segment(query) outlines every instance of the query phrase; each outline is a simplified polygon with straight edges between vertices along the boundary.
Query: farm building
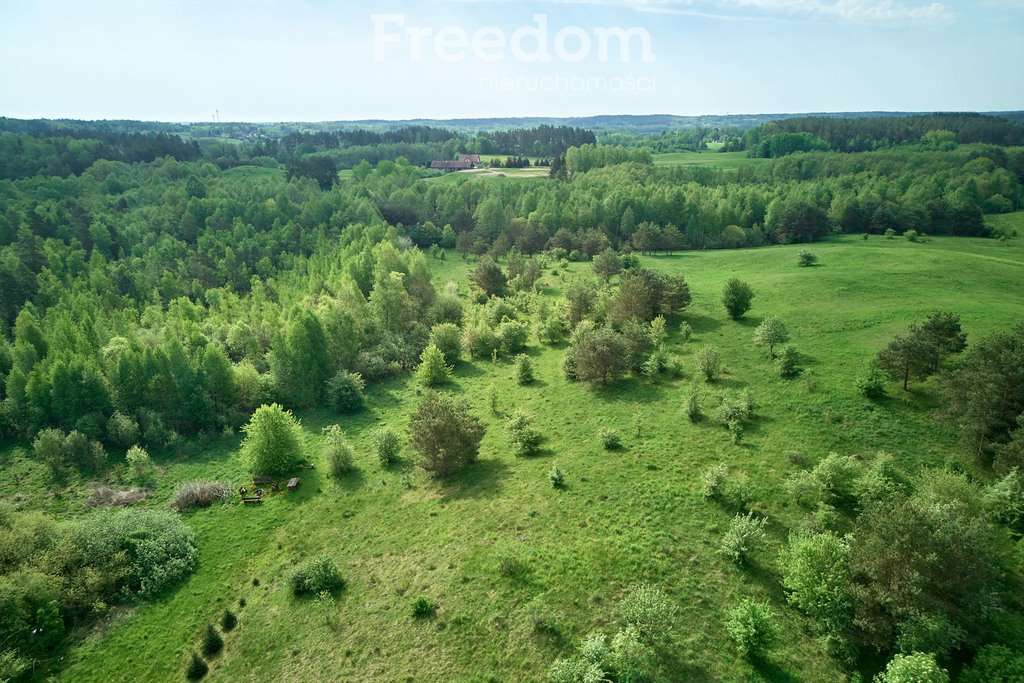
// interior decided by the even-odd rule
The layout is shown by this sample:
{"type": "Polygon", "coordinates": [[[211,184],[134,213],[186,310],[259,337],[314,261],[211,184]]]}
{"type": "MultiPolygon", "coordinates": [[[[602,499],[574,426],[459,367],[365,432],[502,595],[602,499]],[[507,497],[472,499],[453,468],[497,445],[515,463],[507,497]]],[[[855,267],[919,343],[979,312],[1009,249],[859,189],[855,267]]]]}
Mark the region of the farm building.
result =
{"type": "Polygon", "coordinates": [[[431,162],[430,167],[432,169],[441,169],[447,172],[470,169],[475,167],[472,161],[454,160],[436,160],[431,162]]]}

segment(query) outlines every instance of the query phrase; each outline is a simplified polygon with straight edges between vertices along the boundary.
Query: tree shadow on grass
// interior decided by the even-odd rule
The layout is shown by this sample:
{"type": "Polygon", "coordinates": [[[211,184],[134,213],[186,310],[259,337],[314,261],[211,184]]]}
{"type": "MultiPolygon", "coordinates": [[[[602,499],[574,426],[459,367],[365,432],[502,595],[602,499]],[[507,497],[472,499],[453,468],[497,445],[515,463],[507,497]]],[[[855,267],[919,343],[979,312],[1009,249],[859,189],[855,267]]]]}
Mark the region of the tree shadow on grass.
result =
{"type": "Polygon", "coordinates": [[[639,378],[628,378],[610,384],[593,386],[591,390],[594,397],[605,402],[626,402],[640,404],[655,402],[663,398],[667,388],[672,388],[668,383],[664,385],[643,381],[639,378]]]}
{"type": "Polygon", "coordinates": [[[705,315],[689,313],[685,315],[684,320],[690,324],[694,334],[701,334],[713,331],[719,329],[722,325],[721,321],[713,317],[705,315]]]}
{"type": "Polygon", "coordinates": [[[781,683],[797,682],[799,679],[776,663],[763,657],[755,657],[750,660],[750,663],[757,672],[766,680],[781,683]]]}
{"type": "Polygon", "coordinates": [[[462,361],[457,363],[452,374],[453,378],[470,378],[481,377],[487,373],[479,367],[478,363],[471,363],[462,361]]]}
{"type": "Polygon", "coordinates": [[[510,468],[506,462],[498,459],[487,459],[478,461],[468,467],[462,472],[443,482],[443,487],[441,500],[442,504],[452,500],[457,500],[469,498],[493,498],[500,494],[503,488],[502,482],[508,475],[510,468]]]}

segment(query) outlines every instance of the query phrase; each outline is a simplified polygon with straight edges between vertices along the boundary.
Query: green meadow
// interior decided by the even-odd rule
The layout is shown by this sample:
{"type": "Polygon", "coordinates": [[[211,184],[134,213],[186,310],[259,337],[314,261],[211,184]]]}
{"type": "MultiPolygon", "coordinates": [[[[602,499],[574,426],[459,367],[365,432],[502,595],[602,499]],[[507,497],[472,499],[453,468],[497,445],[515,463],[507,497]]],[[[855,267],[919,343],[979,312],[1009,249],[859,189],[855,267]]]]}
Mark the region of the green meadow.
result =
{"type": "MultiPolygon", "coordinates": [[[[538,378],[528,386],[515,383],[512,362],[462,359],[444,391],[464,396],[488,427],[478,462],[453,479],[439,484],[416,467],[408,447],[397,465],[382,468],[368,441],[371,430],[385,423],[403,435],[421,391],[410,376],[369,386],[365,411],[344,418],[325,410],[300,413],[309,463],[297,492],[272,494],[258,507],[231,501],[183,515],[198,537],[200,567],[181,584],[151,602],[113,610],[47,670],[59,681],[178,680],[204,629],[229,607],[238,614],[238,627],[225,634],[224,651],[210,659],[209,681],[324,680],[541,681],[555,658],[568,656],[587,632],[616,628],[616,605],[632,584],[655,583],[679,606],[675,625],[660,655],[659,681],[836,681],[843,675],[798,611],[786,606],[777,568],[777,550],[806,517],[782,488],[785,478],[834,452],[870,459],[884,449],[904,468],[947,467],[975,471],[949,427],[935,420],[935,380],[889,391],[889,398],[873,403],[859,396],[853,381],[892,336],[937,308],[960,314],[969,343],[1024,318],[1024,246],[1016,241],[937,237],[924,243],[859,237],[833,237],[810,247],[820,258],[817,267],[797,268],[798,245],[643,257],[643,266],[685,276],[694,298],[682,317],[694,330],[688,342],[680,340],[677,321],[670,323],[669,351],[683,358],[683,377],[630,377],[602,390],[566,380],[560,368],[565,345],[545,346],[533,338],[527,350],[538,378]],[[767,516],[770,542],[745,569],[734,566],[716,552],[735,510],[703,498],[699,477],[716,462],[747,474],[755,490],[753,509],[767,516]],[[726,371],[703,390],[708,402],[749,390],[757,403],[756,418],[738,446],[725,429],[708,420],[692,425],[681,408],[694,376],[692,354],[704,344],[719,349],[726,371]],[[770,600],[778,612],[782,638],[766,659],[751,661],[737,657],[725,629],[725,611],[745,596],[770,600]],[[285,580],[296,563],[325,552],[340,565],[348,585],[336,601],[293,598],[285,580]],[[752,346],[753,330],[768,314],[782,317],[800,354],[800,376],[781,380],[763,350],[752,346]],[[339,423],[355,448],[356,473],[337,481],[329,478],[320,457],[321,429],[339,423]],[[531,413],[545,440],[538,457],[513,457],[502,423],[515,408],[531,413]],[[719,299],[724,282],[733,276],[748,281],[756,292],[751,312],[738,322],[727,318],[719,299]],[[606,452],[597,438],[600,428],[614,426],[622,435],[622,448],[606,452]],[[438,605],[433,619],[413,619],[410,605],[421,595],[438,605]],[[556,462],[566,475],[565,489],[552,488],[546,474],[556,462]],[[549,616],[556,627],[539,634],[531,625],[539,612],[549,616]],[[491,387],[497,395],[497,413],[490,406],[491,387]],[[518,571],[502,571],[512,558],[518,571]]],[[[184,454],[159,460],[159,483],[147,505],[163,508],[178,484],[199,478],[244,483],[250,477],[238,454],[239,433],[189,441],[184,454]]],[[[3,451],[0,494],[30,508],[72,516],[85,514],[83,485],[51,491],[43,468],[19,445],[3,451]]],[[[572,277],[592,277],[590,263],[548,264],[539,284],[554,303],[572,277]]],[[[432,264],[435,286],[454,280],[466,294],[470,264],[450,252],[432,264]]],[[[655,163],[757,163],[729,153],[657,155],[655,163]]],[[[1019,614],[1005,616],[1002,629],[1024,628],[1019,614]]]]}

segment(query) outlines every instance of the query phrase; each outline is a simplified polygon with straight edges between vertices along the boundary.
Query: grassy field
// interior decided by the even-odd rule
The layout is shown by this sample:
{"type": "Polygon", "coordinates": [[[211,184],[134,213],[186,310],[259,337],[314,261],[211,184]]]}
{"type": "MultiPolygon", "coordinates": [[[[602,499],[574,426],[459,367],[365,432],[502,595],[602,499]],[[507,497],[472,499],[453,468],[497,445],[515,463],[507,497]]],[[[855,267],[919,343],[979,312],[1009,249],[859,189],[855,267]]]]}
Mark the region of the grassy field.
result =
{"type": "MultiPolygon", "coordinates": [[[[663,681],[837,680],[841,678],[797,612],[785,607],[775,561],[778,546],[804,517],[783,492],[782,480],[797,469],[795,453],[812,465],[831,451],[869,455],[885,448],[907,467],[958,464],[970,468],[947,428],[933,419],[933,384],[919,385],[874,405],[858,396],[852,381],[886,340],[938,306],[959,312],[970,341],[1024,318],[1024,246],[992,240],[938,238],[927,243],[842,237],[814,246],[820,266],[797,268],[799,245],[645,258],[648,266],[686,275],[695,299],[684,317],[695,331],[689,343],[670,337],[670,350],[684,358],[690,376],[693,352],[705,343],[720,349],[728,371],[707,392],[729,396],[749,387],[758,403],[758,418],[741,445],[733,445],[726,430],[709,423],[693,425],[679,412],[691,379],[627,379],[614,388],[595,391],[565,380],[559,369],[563,349],[530,345],[538,382],[518,386],[510,362],[461,362],[447,391],[465,396],[488,425],[479,462],[456,480],[442,485],[427,478],[408,462],[383,470],[369,449],[368,432],[384,422],[403,432],[420,392],[409,378],[372,386],[366,412],[343,418],[322,410],[301,414],[313,463],[297,494],[278,494],[254,509],[232,502],[186,516],[200,541],[201,567],[182,585],[152,603],[116,611],[67,654],[55,678],[63,681],[180,680],[187,655],[226,606],[237,608],[240,626],[226,636],[225,652],[211,660],[210,681],[324,680],[541,681],[549,665],[593,629],[611,630],[616,622],[614,605],[630,585],[646,580],[663,588],[681,607],[675,632],[663,657],[663,681]],[[758,489],[756,508],[769,516],[772,544],[747,570],[736,569],[715,552],[733,512],[701,498],[699,476],[718,461],[747,473],[758,489]],[[780,612],[783,636],[768,660],[754,666],[737,657],[725,634],[723,612],[746,596],[769,598],[780,612]],[[284,582],[293,564],[325,551],[342,565],[349,586],[336,602],[296,600],[284,582]],[[750,340],[757,323],[771,313],[787,321],[805,370],[800,379],[782,380],[750,340]],[[325,480],[317,454],[322,427],[340,422],[356,448],[358,472],[340,484],[325,480]],[[541,457],[513,458],[501,424],[515,407],[531,411],[546,439],[541,457]],[[749,281],[757,293],[751,314],[739,323],[727,319],[718,300],[723,282],[734,275],[749,281]],[[541,606],[556,616],[558,635],[538,636],[529,626],[530,614],[541,606]],[[413,620],[410,603],[423,594],[440,606],[434,619],[413,620]],[[595,435],[605,425],[619,428],[624,448],[604,452],[595,435]],[[555,491],[545,477],[554,462],[566,472],[568,488],[555,491]],[[518,557],[527,569],[513,578],[497,569],[504,556],[518,557]],[[490,386],[498,388],[500,415],[492,415],[486,396],[490,386]]],[[[151,505],[163,506],[178,483],[199,477],[244,482],[248,476],[237,454],[239,436],[226,436],[213,443],[194,442],[186,457],[167,460],[151,505]]],[[[41,467],[16,448],[7,450],[0,485],[1,497],[25,496],[25,506],[82,515],[82,492],[48,492],[41,467]]],[[[436,283],[455,280],[465,289],[468,266],[451,252],[434,266],[436,283]]],[[[548,269],[542,281],[548,296],[559,297],[566,277],[589,272],[590,264],[574,264],[557,274],[548,269]]]]}
{"type": "Polygon", "coordinates": [[[1010,213],[1004,214],[985,215],[985,223],[991,228],[994,234],[1009,237],[1013,237],[1024,235],[1024,210],[1010,213]]]}
{"type": "Polygon", "coordinates": [[[528,168],[484,168],[452,172],[427,178],[426,182],[439,183],[457,183],[469,178],[510,178],[530,180],[548,179],[549,169],[545,167],[530,167],[528,168]]]}
{"type": "Polygon", "coordinates": [[[764,164],[768,159],[749,158],[745,151],[723,153],[709,150],[702,152],[682,152],[654,154],[653,158],[656,165],[669,165],[706,166],[714,168],[733,169],[743,166],[764,164]]]}

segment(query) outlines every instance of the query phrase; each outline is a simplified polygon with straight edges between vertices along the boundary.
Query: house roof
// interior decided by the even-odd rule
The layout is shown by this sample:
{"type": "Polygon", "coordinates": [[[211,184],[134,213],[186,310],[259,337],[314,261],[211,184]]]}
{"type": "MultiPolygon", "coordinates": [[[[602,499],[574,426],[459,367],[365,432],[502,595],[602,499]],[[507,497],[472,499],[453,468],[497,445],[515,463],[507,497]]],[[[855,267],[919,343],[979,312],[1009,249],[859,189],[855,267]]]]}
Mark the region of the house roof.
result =
{"type": "Polygon", "coordinates": [[[481,159],[479,154],[459,154],[458,161],[468,161],[474,163],[480,163],[481,159]]]}

